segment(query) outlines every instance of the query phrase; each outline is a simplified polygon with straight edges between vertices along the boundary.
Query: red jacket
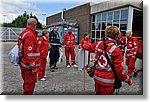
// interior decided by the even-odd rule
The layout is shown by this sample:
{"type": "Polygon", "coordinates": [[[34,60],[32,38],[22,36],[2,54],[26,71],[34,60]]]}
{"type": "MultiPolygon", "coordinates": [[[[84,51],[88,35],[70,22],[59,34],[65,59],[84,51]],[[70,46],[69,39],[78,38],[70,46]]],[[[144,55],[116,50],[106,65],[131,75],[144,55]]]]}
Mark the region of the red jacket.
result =
{"type": "Polygon", "coordinates": [[[75,47],[75,43],[76,45],[75,40],[75,35],[71,33],[72,34],[68,34],[68,33],[64,35],[63,41],[63,45],[66,47],[75,47]]]}
{"type": "Polygon", "coordinates": [[[116,41],[119,41],[117,44],[124,54],[125,51],[126,43],[126,38],[124,36],[120,36],[116,41]]]}
{"type": "Polygon", "coordinates": [[[87,39],[83,38],[80,42],[79,47],[81,47],[86,43],[87,43],[91,44],[91,40],[89,38],[87,39]]]}
{"type": "Polygon", "coordinates": [[[137,55],[139,58],[143,58],[143,40],[139,40],[138,43],[138,50],[137,55]]]}
{"type": "Polygon", "coordinates": [[[44,36],[42,36],[39,40],[38,42],[39,44],[40,57],[43,58],[47,58],[49,45],[49,40],[44,36]]]}
{"type": "Polygon", "coordinates": [[[37,37],[36,37],[38,33],[38,32],[35,31],[27,27],[23,32],[22,31],[19,37],[18,47],[19,47],[20,62],[21,60],[20,65],[27,69],[31,69],[33,70],[37,69],[40,65],[39,64],[39,56],[40,56],[38,43],[37,41],[37,37]]]}
{"type": "MultiPolygon", "coordinates": [[[[114,85],[115,77],[113,72],[108,64],[108,62],[106,58],[105,53],[103,53],[98,61],[98,62],[95,69],[94,76],[95,81],[100,84],[106,86],[112,86],[114,85]]],[[[122,81],[129,82],[129,77],[126,73],[123,65],[123,57],[122,52],[118,46],[117,47],[113,40],[107,40],[106,42],[106,46],[107,44],[108,46],[106,50],[111,60],[114,65],[116,72],[118,76],[122,81]]],[[[100,42],[97,42],[93,44],[84,44],[83,47],[84,49],[95,53],[96,54],[95,59],[96,61],[98,57],[101,52],[103,51],[104,47],[103,41],[98,41],[100,42]]]]}
{"type": "Polygon", "coordinates": [[[137,53],[138,49],[138,40],[136,38],[130,37],[127,39],[127,42],[126,47],[127,45],[126,57],[129,57],[136,58],[137,53]]]}
{"type": "Polygon", "coordinates": [[[123,44],[125,45],[126,43],[126,37],[122,36],[120,36],[119,39],[122,43],[123,44]]]}

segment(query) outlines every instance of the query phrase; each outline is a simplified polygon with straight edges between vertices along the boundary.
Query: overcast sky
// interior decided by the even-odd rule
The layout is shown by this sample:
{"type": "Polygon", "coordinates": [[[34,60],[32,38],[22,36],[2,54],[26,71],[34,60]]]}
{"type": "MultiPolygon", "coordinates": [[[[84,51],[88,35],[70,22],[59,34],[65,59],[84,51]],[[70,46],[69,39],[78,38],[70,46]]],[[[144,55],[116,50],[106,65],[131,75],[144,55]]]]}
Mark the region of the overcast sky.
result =
{"type": "Polygon", "coordinates": [[[62,9],[64,8],[69,9],[80,5],[85,3],[90,2],[96,3],[104,1],[109,1],[107,0],[0,0],[0,23],[6,22],[10,22],[19,15],[24,13],[24,11],[27,11],[27,13],[31,13],[31,12],[36,15],[41,23],[43,23],[43,19],[47,16],[61,12],[62,9]],[[41,15],[43,14],[46,14],[46,16],[41,15]]]}

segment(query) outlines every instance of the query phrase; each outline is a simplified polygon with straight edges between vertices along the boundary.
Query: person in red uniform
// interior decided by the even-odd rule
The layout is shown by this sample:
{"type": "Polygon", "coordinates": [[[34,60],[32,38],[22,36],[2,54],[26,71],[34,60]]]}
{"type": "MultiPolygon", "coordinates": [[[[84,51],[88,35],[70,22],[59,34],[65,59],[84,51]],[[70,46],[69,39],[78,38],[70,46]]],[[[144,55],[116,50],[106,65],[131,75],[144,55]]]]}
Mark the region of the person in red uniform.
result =
{"type": "Polygon", "coordinates": [[[126,37],[122,36],[121,37],[121,33],[120,31],[119,37],[116,39],[117,43],[117,44],[122,51],[124,56],[126,44],[126,37]]]}
{"type": "Polygon", "coordinates": [[[38,71],[38,79],[42,81],[43,81],[47,80],[45,79],[46,77],[45,73],[46,69],[46,65],[47,59],[46,59],[48,54],[49,44],[49,39],[48,41],[49,33],[48,31],[43,31],[42,33],[42,37],[40,38],[38,43],[39,43],[40,58],[41,63],[40,66],[39,70],[38,71]]]}
{"type": "MultiPolygon", "coordinates": [[[[106,52],[114,65],[114,67],[118,77],[123,81],[124,81],[130,85],[132,84],[132,80],[129,77],[125,71],[123,64],[123,57],[122,52],[118,46],[116,44],[115,40],[118,36],[119,34],[118,27],[114,26],[108,26],[105,30],[106,39],[105,43],[106,42],[107,49],[106,47],[106,52]]],[[[94,75],[95,85],[95,90],[97,95],[112,95],[114,92],[114,86],[115,76],[111,68],[108,63],[105,53],[103,52],[98,61],[95,67],[94,75]]],[[[87,43],[83,45],[83,49],[90,51],[94,53],[95,53],[95,59],[97,59],[99,55],[104,49],[104,41],[99,41],[92,44],[89,44],[87,43]]]]}
{"type": "Polygon", "coordinates": [[[38,67],[40,66],[39,57],[40,56],[38,44],[37,40],[37,36],[38,32],[36,30],[37,20],[33,18],[29,18],[27,21],[27,25],[26,29],[22,32],[20,34],[18,43],[19,51],[20,63],[19,65],[21,69],[21,74],[24,82],[23,83],[23,94],[28,95],[29,95],[33,94],[36,82],[37,82],[37,75],[38,67]]]}
{"type": "Polygon", "coordinates": [[[76,35],[72,34],[72,27],[68,27],[68,33],[64,35],[63,41],[62,45],[63,43],[65,50],[66,61],[66,65],[68,68],[71,67],[71,65],[72,65],[74,67],[78,67],[75,62],[75,53],[74,48],[75,50],[75,43],[76,45],[75,40],[75,36],[76,35]],[[73,63],[70,65],[69,58],[70,54],[71,56],[71,62],[73,63]]]}
{"type": "MultiPolygon", "coordinates": [[[[138,43],[138,47],[137,58],[140,58],[138,59],[142,60],[142,65],[143,63],[143,39],[139,39],[138,43]]],[[[140,71],[143,71],[143,65],[141,69],[135,69],[134,73],[134,77],[136,77],[140,71]]]]}
{"type": "Polygon", "coordinates": [[[130,77],[131,79],[133,74],[133,73],[135,69],[136,56],[137,54],[138,49],[138,45],[137,41],[138,43],[137,39],[132,37],[132,32],[131,31],[127,31],[126,33],[127,41],[126,47],[127,45],[126,54],[126,64],[128,67],[128,74],[130,77]]]}
{"type": "MultiPolygon", "coordinates": [[[[84,37],[80,42],[79,47],[79,49],[82,48],[85,43],[87,43],[91,44],[91,41],[87,32],[86,34],[85,32],[84,37]]],[[[90,62],[90,53],[89,51],[88,57],[88,65],[85,67],[90,67],[88,66],[90,62]]]]}

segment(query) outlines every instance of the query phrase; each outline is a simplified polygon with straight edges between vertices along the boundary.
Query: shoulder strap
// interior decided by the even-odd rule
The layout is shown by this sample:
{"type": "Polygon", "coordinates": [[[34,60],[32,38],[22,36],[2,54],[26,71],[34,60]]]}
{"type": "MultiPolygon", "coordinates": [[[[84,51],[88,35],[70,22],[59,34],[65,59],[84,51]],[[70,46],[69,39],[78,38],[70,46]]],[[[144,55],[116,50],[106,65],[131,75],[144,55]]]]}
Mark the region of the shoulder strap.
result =
{"type": "MultiPolygon", "coordinates": [[[[106,51],[106,48],[105,51],[106,58],[108,62],[108,63],[110,66],[114,74],[116,74],[116,69],[115,71],[114,65],[111,61],[106,51]]],[[[106,41],[104,39],[104,48],[106,45],[106,41]]]]}
{"type": "MultiPolygon", "coordinates": [[[[94,64],[94,69],[96,65],[97,64],[100,57],[106,49],[108,46],[104,46],[104,49],[103,50],[98,57],[95,63],[94,64]]],[[[98,49],[98,46],[97,47],[98,49]]]]}

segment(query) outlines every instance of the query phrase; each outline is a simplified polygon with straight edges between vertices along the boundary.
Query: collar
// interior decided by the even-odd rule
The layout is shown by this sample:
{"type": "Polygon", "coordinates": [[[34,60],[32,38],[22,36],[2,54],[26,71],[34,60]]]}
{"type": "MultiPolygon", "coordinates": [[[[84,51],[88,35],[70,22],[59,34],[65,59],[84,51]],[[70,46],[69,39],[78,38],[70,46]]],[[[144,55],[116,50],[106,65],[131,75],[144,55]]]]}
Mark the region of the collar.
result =
{"type": "Polygon", "coordinates": [[[48,39],[44,36],[42,36],[44,40],[46,40],[48,39]]]}
{"type": "Polygon", "coordinates": [[[35,35],[37,36],[38,33],[39,32],[28,27],[25,28],[30,31],[35,35]]]}
{"type": "Polygon", "coordinates": [[[116,41],[115,40],[108,37],[105,37],[106,43],[109,44],[107,43],[112,43],[116,44],[116,41]]]}
{"type": "Polygon", "coordinates": [[[131,36],[126,39],[131,40],[132,40],[132,36],[131,36]]]}

